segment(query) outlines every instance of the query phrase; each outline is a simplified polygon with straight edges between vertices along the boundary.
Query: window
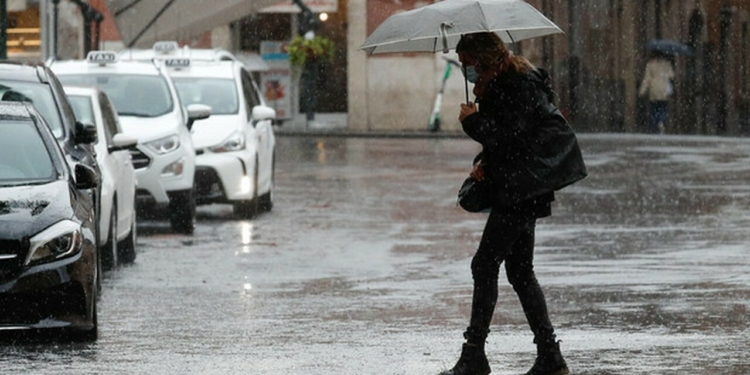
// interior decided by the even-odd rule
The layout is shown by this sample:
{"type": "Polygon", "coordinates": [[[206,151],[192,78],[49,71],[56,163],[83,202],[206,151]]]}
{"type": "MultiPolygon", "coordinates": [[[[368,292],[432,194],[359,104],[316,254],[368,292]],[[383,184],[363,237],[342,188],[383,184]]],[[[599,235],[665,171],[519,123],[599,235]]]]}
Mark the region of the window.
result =
{"type": "Polygon", "coordinates": [[[107,94],[117,110],[120,116],[149,117],[156,117],[164,115],[173,110],[173,103],[169,89],[164,78],[160,76],[136,75],[88,75],[58,75],[59,79],[66,85],[89,86],[96,86],[107,94]]]}
{"type": "Polygon", "coordinates": [[[248,73],[243,69],[241,72],[241,77],[243,93],[245,97],[247,108],[248,119],[250,119],[252,115],[252,111],[254,107],[261,104],[261,102],[256,90],[255,89],[255,85],[252,79],[248,73]]]}
{"type": "Polygon", "coordinates": [[[112,138],[114,135],[122,132],[119,122],[119,118],[117,115],[113,105],[106,94],[103,92],[99,92],[99,101],[102,114],[104,128],[106,135],[108,144],[111,143],[112,138]]]}
{"type": "Polygon", "coordinates": [[[49,152],[34,123],[30,121],[0,120],[0,131],[3,135],[0,139],[0,185],[13,185],[21,183],[36,183],[50,181],[56,177],[55,169],[49,152]]]}
{"type": "Polygon", "coordinates": [[[221,115],[234,114],[238,113],[239,107],[238,92],[234,81],[230,79],[206,78],[184,77],[173,78],[174,83],[181,101],[184,106],[197,103],[207,105],[212,108],[211,115],[221,115]]]}
{"type": "Polygon", "coordinates": [[[64,136],[64,132],[60,113],[58,111],[56,103],[52,94],[50,86],[40,83],[12,81],[4,81],[0,83],[0,100],[7,101],[15,101],[32,103],[44,118],[53,133],[55,137],[59,139],[64,136]]]}

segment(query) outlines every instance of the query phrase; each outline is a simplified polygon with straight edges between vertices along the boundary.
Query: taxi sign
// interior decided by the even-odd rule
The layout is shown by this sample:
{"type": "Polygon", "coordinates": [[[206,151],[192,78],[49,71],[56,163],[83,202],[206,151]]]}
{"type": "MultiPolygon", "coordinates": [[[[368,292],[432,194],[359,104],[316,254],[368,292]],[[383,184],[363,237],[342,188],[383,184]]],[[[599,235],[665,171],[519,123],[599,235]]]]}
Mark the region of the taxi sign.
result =
{"type": "Polygon", "coordinates": [[[117,61],[117,53],[110,51],[90,51],[87,55],[87,61],[91,63],[97,63],[95,64],[105,65],[109,63],[113,63],[117,61]]]}
{"type": "Polygon", "coordinates": [[[190,65],[190,59],[186,58],[173,58],[171,59],[165,59],[163,64],[167,67],[174,68],[182,68],[189,67],[190,65]]]}
{"type": "Polygon", "coordinates": [[[179,47],[178,43],[175,41],[158,41],[154,43],[153,47],[152,47],[154,51],[161,53],[169,53],[177,50],[179,47]]]}

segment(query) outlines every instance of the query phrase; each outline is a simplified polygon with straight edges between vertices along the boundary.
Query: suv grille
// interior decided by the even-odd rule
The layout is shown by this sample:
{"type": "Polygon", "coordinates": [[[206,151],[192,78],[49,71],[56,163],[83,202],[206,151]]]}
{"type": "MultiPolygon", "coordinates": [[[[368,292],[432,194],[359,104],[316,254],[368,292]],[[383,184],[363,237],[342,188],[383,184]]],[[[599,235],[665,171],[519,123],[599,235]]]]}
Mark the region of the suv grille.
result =
{"type": "Polygon", "coordinates": [[[22,269],[23,262],[25,261],[27,249],[24,249],[20,241],[14,240],[0,240],[0,282],[5,282],[18,276],[22,269]]]}
{"type": "Polygon", "coordinates": [[[150,164],[151,160],[148,156],[138,149],[131,149],[130,152],[134,168],[135,169],[140,169],[147,168],[150,164]]]}

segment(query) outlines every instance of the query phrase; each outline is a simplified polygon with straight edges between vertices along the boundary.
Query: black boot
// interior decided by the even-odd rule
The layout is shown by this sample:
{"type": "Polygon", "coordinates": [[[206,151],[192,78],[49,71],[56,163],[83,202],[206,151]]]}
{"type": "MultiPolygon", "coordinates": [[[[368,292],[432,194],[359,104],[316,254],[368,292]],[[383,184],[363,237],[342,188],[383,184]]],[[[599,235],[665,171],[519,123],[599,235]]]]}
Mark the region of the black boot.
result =
{"type": "Polygon", "coordinates": [[[440,373],[439,375],[488,375],[491,371],[488,361],[485,354],[483,345],[464,344],[462,350],[461,356],[455,366],[451,369],[440,373]]]}
{"type": "Polygon", "coordinates": [[[556,342],[554,336],[551,339],[535,340],[537,347],[537,357],[533,366],[525,375],[569,375],[569,370],[559,348],[559,342],[556,342]]]}

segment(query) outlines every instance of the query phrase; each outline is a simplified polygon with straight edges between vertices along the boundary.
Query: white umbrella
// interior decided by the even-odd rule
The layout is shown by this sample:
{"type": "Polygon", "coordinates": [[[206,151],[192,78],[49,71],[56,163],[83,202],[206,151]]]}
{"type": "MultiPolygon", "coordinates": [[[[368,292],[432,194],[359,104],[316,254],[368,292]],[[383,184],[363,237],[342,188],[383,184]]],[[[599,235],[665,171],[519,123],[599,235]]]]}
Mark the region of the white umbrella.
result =
{"type": "Polygon", "coordinates": [[[453,50],[460,39],[461,35],[480,32],[495,32],[507,43],[514,43],[521,40],[553,34],[562,33],[561,29],[531,5],[521,0],[446,0],[409,11],[392,15],[387,19],[368,37],[360,48],[370,54],[402,52],[432,52],[453,50]]]}

